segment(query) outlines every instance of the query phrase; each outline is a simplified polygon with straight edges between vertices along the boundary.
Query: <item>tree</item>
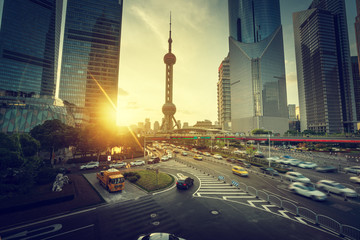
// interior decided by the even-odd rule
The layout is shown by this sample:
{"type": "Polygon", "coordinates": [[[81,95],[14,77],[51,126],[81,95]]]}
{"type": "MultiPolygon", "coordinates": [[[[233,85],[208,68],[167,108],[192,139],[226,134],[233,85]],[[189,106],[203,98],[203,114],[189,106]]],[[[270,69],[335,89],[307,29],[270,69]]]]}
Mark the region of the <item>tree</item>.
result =
{"type": "Polygon", "coordinates": [[[50,157],[51,161],[53,160],[54,152],[62,148],[68,147],[76,141],[76,132],[73,127],[68,126],[57,119],[52,120],[46,120],[43,124],[36,126],[30,131],[30,135],[39,141],[41,145],[41,148],[50,153],[50,157]]]}
{"type": "Polygon", "coordinates": [[[272,131],[261,129],[255,129],[250,132],[254,135],[267,134],[272,134],[272,131]]]}

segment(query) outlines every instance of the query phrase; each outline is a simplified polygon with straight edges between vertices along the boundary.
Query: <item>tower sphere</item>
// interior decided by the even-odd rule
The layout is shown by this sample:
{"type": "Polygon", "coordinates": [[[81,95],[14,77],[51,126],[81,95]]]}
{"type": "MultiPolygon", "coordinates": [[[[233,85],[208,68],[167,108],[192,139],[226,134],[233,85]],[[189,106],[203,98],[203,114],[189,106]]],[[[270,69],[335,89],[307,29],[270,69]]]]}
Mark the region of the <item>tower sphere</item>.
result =
{"type": "Polygon", "coordinates": [[[165,103],[162,108],[162,112],[163,112],[165,116],[174,115],[176,112],[176,106],[172,103],[165,103]]]}
{"type": "Polygon", "coordinates": [[[164,59],[164,63],[167,64],[172,65],[176,63],[176,59],[175,55],[169,52],[170,53],[165,54],[164,59]]]}

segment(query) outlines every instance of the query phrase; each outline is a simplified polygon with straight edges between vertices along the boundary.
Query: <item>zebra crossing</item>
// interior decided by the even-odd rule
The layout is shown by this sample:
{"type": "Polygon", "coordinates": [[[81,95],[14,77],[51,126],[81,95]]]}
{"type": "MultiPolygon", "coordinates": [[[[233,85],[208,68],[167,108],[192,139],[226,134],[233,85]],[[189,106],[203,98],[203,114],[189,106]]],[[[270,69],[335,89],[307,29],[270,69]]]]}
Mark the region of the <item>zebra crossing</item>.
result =
{"type": "Polygon", "coordinates": [[[115,207],[112,205],[108,208],[104,208],[99,214],[99,223],[104,234],[103,239],[137,239],[140,234],[147,234],[153,232],[170,232],[179,235],[182,231],[182,230],[178,222],[162,207],[154,200],[153,200],[151,195],[150,195],[134,200],[123,202],[115,207]],[[116,236],[112,230],[114,226],[117,226],[116,236]],[[111,224],[107,223],[111,222],[111,224]]]}
{"type": "Polygon", "coordinates": [[[162,165],[165,167],[171,168],[183,171],[191,174],[195,176],[199,179],[200,185],[193,195],[195,197],[204,197],[241,203],[249,206],[264,210],[268,212],[274,213],[283,217],[297,221],[303,224],[313,225],[312,223],[285,210],[278,207],[278,206],[270,204],[267,201],[256,198],[256,196],[250,194],[242,190],[238,187],[239,185],[237,182],[233,181],[231,185],[229,183],[225,183],[220,175],[216,178],[199,170],[187,166],[178,162],[168,162],[167,165],[162,165]]]}

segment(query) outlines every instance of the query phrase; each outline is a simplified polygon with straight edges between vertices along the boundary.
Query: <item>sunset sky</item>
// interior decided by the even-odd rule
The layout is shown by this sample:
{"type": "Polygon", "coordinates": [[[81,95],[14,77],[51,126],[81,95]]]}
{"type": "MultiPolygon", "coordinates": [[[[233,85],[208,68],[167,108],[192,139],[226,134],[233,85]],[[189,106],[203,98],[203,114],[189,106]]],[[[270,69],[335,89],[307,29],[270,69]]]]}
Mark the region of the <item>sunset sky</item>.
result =
{"type": "MultiPolygon", "coordinates": [[[[161,122],[163,115],[161,108],[165,101],[165,65],[162,58],[168,52],[169,22],[169,16],[170,10],[172,15],[172,51],[177,59],[174,69],[173,86],[173,101],[177,108],[175,118],[183,123],[188,122],[190,126],[198,121],[207,119],[213,122],[217,121],[217,94],[218,68],[221,62],[228,54],[228,27],[227,0],[194,0],[190,1],[182,0],[134,0],[124,1],[121,45],[119,91],[120,125],[138,124],[136,122],[144,122],[145,118],[150,118],[152,126],[155,121],[161,122]]],[[[284,38],[285,58],[288,104],[298,104],[298,99],[292,17],[292,13],[307,9],[312,0],[280,0],[281,14],[284,38]]],[[[356,13],[355,0],[346,0],[348,25],[351,55],[356,55],[354,25],[356,13]]]]}

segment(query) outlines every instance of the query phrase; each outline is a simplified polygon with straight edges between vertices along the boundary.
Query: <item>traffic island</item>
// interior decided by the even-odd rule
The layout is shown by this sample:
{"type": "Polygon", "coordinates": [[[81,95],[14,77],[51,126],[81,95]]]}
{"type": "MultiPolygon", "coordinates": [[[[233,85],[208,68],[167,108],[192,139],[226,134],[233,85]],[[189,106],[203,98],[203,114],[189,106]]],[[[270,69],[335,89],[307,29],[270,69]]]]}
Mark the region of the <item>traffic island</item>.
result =
{"type": "Polygon", "coordinates": [[[152,169],[154,170],[144,170],[132,171],[137,173],[140,177],[135,181],[133,183],[142,189],[150,193],[153,192],[165,189],[173,185],[174,181],[174,177],[168,174],[161,172],[157,169],[152,169]]]}

